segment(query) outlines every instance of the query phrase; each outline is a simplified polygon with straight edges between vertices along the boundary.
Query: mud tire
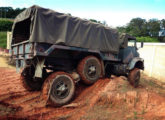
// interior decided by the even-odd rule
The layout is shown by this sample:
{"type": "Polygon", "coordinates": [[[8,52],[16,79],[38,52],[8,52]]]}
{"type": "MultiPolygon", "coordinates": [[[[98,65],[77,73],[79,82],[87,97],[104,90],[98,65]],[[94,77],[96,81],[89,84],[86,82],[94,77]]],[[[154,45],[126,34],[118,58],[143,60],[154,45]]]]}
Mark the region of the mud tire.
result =
{"type": "Polygon", "coordinates": [[[81,78],[82,82],[83,82],[88,85],[90,85],[96,82],[102,75],[101,75],[102,73],[101,68],[102,70],[101,64],[99,60],[99,59],[94,56],[88,56],[86,57],[80,61],[79,65],[78,63],[77,71],[79,74],[81,78]],[[93,73],[95,74],[91,75],[89,73],[89,68],[90,66],[94,66],[95,67],[95,71],[93,73]]]}
{"type": "Polygon", "coordinates": [[[28,66],[24,68],[21,73],[20,78],[22,84],[25,89],[29,91],[37,91],[41,90],[44,79],[43,77],[43,79],[39,78],[33,78],[35,70],[36,69],[32,66],[28,66]]]}
{"type": "Polygon", "coordinates": [[[134,70],[131,70],[128,76],[128,80],[132,86],[136,88],[137,87],[138,87],[140,79],[140,69],[136,68],[132,69],[134,70]]]}
{"type": "Polygon", "coordinates": [[[50,104],[56,107],[58,107],[66,104],[70,102],[72,99],[74,95],[75,91],[75,83],[73,79],[70,75],[70,74],[63,72],[57,72],[53,73],[49,76],[48,77],[45,81],[43,85],[42,93],[43,97],[43,98],[46,102],[46,104],[50,104]],[[59,82],[64,82],[65,85],[63,85],[67,88],[65,93],[65,88],[64,91],[60,91],[61,92],[63,92],[59,94],[59,89],[61,87],[59,87],[61,83],[59,82]],[[63,96],[60,95],[64,94],[63,95],[63,96]]]}

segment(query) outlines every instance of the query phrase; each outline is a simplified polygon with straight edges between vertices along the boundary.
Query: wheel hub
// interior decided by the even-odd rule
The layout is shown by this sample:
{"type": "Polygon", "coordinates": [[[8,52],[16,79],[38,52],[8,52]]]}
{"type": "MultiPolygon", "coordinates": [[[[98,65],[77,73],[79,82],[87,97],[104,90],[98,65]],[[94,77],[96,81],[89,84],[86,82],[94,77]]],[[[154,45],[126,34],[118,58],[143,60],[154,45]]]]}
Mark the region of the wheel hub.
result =
{"type": "Polygon", "coordinates": [[[90,66],[89,69],[88,74],[91,74],[96,73],[96,66],[92,66],[94,65],[90,66]]]}
{"type": "Polygon", "coordinates": [[[67,91],[67,85],[63,84],[58,88],[57,87],[57,91],[64,92],[66,89],[67,91]]]}
{"type": "Polygon", "coordinates": [[[68,85],[63,81],[60,81],[56,86],[54,90],[54,94],[59,98],[63,99],[64,98],[68,95],[69,91],[68,85]]]}

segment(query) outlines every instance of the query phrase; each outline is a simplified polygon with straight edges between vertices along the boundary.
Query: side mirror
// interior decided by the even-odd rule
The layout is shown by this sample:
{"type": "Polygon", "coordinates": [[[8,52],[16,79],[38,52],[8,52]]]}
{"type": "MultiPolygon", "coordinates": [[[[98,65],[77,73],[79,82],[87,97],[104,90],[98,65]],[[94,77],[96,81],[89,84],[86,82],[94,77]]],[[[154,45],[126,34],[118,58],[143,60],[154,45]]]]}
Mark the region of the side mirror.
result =
{"type": "Polygon", "coordinates": [[[141,48],[143,48],[144,44],[145,43],[141,42],[141,48]]]}

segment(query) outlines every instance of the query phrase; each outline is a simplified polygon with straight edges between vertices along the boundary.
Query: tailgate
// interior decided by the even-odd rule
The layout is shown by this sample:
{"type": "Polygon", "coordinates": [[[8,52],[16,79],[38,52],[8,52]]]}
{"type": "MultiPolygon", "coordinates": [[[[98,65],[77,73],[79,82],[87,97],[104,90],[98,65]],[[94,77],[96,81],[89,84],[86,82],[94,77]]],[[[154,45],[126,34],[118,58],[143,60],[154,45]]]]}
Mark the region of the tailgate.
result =
{"type": "Polygon", "coordinates": [[[32,43],[28,41],[25,41],[20,43],[14,44],[11,46],[11,52],[12,58],[17,59],[32,59],[34,55],[34,43],[32,43]]]}

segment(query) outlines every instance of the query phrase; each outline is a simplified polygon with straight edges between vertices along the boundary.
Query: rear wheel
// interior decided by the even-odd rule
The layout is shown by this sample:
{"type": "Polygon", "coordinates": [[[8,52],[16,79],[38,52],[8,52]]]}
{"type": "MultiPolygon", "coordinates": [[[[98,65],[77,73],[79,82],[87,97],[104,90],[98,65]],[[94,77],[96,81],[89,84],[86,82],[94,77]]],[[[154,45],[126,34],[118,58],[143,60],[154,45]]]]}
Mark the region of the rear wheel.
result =
{"type": "Polygon", "coordinates": [[[95,83],[101,76],[101,64],[99,60],[99,59],[94,56],[88,56],[86,57],[80,61],[80,64],[79,62],[77,70],[83,82],[88,85],[95,83]]]}
{"type": "Polygon", "coordinates": [[[51,103],[52,105],[57,106],[61,106],[68,103],[69,102],[70,102],[74,95],[75,89],[75,84],[72,78],[68,73],[62,72],[57,72],[53,73],[48,77],[44,83],[43,88],[42,95],[43,93],[43,98],[47,101],[51,103]]]}
{"type": "Polygon", "coordinates": [[[131,70],[128,76],[128,80],[132,86],[136,87],[134,88],[138,87],[140,79],[140,69],[136,68],[132,69],[134,70],[131,70]]]}
{"type": "MultiPolygon", "coordinates": [[[[34,78],[35,68],[32,64],[31,66],[28,66],[23,69],[21,74],[20,79],[25,89],[27,89],[29,91],[37,91],[41,90],[42,85],[44,80],[44,76],[43,78],[34,78]]],[[[44,69],[43,74],[46,74],[46,70],[45,71],[44,69]]]]}

